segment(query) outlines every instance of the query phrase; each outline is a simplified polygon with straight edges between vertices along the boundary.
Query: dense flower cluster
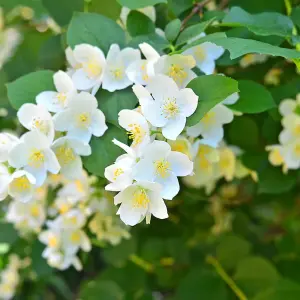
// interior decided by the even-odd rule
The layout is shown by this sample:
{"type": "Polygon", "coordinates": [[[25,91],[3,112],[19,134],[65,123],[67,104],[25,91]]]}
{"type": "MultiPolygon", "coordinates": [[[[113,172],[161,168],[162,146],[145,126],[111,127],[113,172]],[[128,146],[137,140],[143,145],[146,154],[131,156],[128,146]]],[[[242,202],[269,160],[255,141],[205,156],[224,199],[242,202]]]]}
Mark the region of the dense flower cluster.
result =
{"type": "Polygon", "coordinates": [[[296,100],[290,99],[283,100],[280,104],[279,111],[282,117],[282,121],[281,121],[283,128],[279,136],[279,144],[267,146],[266,149],[269,153],[269,160],[272,165],[277,166],[281,166],[285,174],[288,170],[292,170],[299,169],[300,165],[300,94],[298,94],[296,100]]]}

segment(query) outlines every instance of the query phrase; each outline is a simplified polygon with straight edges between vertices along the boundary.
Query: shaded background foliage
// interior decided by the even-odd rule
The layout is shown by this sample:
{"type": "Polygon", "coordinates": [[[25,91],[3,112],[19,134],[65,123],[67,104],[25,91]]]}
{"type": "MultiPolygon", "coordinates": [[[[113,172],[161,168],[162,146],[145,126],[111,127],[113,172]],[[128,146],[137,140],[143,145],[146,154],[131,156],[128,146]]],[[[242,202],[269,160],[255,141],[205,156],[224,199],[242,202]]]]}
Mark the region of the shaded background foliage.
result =
{"type": "MultiPolygon", "coordinates": [[[[217,62],[218,71],[238,80],[242,100],[236,104],[236,109],[246,113],[226,127],[226,141],[244,150],[243,163],[249,168],[258,172],[258,185],[248,178],[232,183],[237,185],[237,194],[231,195],[225,182],[220,182],[215,193],[221,197],[220,207],[217,211],[213,209],[211,200],[202,190],[183,188],[175,200],[168,203],[170,218],[165,221],[152,220],[150,227],[142,223],[131,230],[132,238],[114,247],[94,244],[91,253],[80,253],[85,268],[80,273],[72,269],[62,272],[50,268],[41,256],[44,247],[37,241],[32,244],[21,238],[10,224],[0,222],[0,267],[4,268],[7,258],[8,251],[30,256],[32,263],[15,299],[130,299],[148,300],[153,299],[215,299],[292,300],[300,298],[300,242],[299,238],[300,217],[299,171],[293,171],[284,176],[281,170],[270,166],[264,149],[267,144],[276,143],[281,126],[277,108],[266,111],[257,104],[250,105],[256,97],[263,97],[266,105],[290,97],[294,98],[300,91],[300,78],[295,69],[295,65],[280,57],[271,57],[267,62],[244,68],[239,67],[240,56],[231,59],[228,51],[217,62]],[[274,68],[281,70],[280,84],[274,86],[265,83],[265,75],[274,68]],[[233,219],[231,226],[222,221],[226,215],[233,219]]],[[[15,120],[16,112],[8,102],[5,84],[30,72],[44,69],[53,71],[66,68],[64,50],[67,44],[73,46],[79,43],[81,37],[77,35],[86,24],[82,12],[97,13],[116,21],[119,17],[122,5],[134,9],[148,5],[156,5],[157,19],[156,26],[165,31],[167,40],[155,35],[155,25],[148,17],[134,10],[128,16],[127,29],[132,39],[120,41],[117,28],[115,32],[107,22],[107,31],[91,26],[90,44],[96,43],[106,52],[108,46],[114,41],[135,46],[145,40],[161,52],[165,49],[170,52],[174,46],[195,35],[195,28],[176,39],[183,20],[187,20],[185,27],[204,21],[225,19],[228,26],[221,27],[228,37],[249,39],[266,42],[272,45],[291,48],[299,42],[300,36],[291,34],[289,22],[293,21],[300,31],[300,10],[299,1],[292,1],[291,17],[287,22],[285,0],[246,0],[216,1],[216,9],[211,11],[204,7],[190,18],[188,17],[199,1],[185,0],[156,1],[152,0],[91,0],[0,0],[5,16],[6,25],[16,25],[22,33],[23,40],[16,52],[0,71],[0,107],[8,109],[8,115],[0,118],[0,129],[18,129],[15,120]],[[271,22],[268,28],[268,18],[257,20],[251,13],[275,12],[280,13],[284,24],[271,22]],[[51,30],[46,23],[49,14],[63,30],[51,30]],[[12,12],[18,5],[32,8],[29,12],[25,10],[16,17],[12,12]],[[232,8],[228,15],[223,8],[232,8]],[[81,18],[81,23],[76,22],[76,18],[81,18]]],[[[131,102],[133,107],[137,104],[130,94],[125,90],[112,94],[102,90],[100,106],[112,125],[117,125],[114,112],[108,117],[112,110],[120,111],[122,101],[131,102]]],[[[93,165],[94,157],[88,157],[85,166],[93,165]]],[[[221,30],[212,26],[206,32],[213,33],[221,30]]],[[[103,169],[98,169],[99,175],[103,174],[103,169]]]]}

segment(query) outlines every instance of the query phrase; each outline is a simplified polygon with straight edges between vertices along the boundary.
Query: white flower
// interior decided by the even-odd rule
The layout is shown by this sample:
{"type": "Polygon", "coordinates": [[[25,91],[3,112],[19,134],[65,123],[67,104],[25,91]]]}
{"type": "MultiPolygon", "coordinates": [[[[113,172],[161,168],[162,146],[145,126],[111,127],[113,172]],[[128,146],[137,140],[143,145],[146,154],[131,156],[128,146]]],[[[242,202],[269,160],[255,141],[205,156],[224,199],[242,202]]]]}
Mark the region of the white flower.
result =
{"type": "Polygon", "coordinates": [[[233,93],[233,94],[229,96],[224,100],[223,99],[222,104],[228,105],[232,105],[236,103],[239,99],[239,94],[237,93],[233,93]]]}
{"type": "Polygon", "coordinates": [[[82,92],[73,98],[68,108],[65,110],[55,115],[54,118],[55,129],[58,131],[67,131],[67,136],[76,138],[80,140],[85,143],[89,143],[92,135],[94,135],[98,137],[102,136],[107,129],[105,122],[105,116],[101,110],[97,109],[98,105],[97,100],[94,96],[86,92],[82,92]]]}
{"type": "Polygon", "coordinates": [[[201,71],[207,75],[213,74],[215,67],[215,60],[222,56],[225,50],[221,47],[214,44],[210,42],[205,42],[203,43],[198,45],[190,48],[186,50],[181,54],[186,55],[192,55],[196,61],[196,65],[201,71]]]}
{"type": "Polygon", "coordinates": [[[251,65],[255,64],[264,63],[268,58],[268,56],[263,54],[251,53],[252,54],[247,54],[244,56],[242,58],[239,63],[242,68],[245,68],[251,65]]]}
{"type": "Polygon", "coordinates": [[[89,252],[91,249],[91,245],[90,241],[88,237],[84,231],[80,229],[76,229],[74,230],[68,230],[63,233],[63,247],[67,253],[74,253],[81,249],[86,252],[89,252]]]}
{"type": "Polygon", "coordinates": [[[49,111],[54,113],[59,112],[65,109],[68,105],[73,96],[77,94],[76,89],[71,79],[68,74],[62,71],[59,71],[54,74],[53,78],[55,87],[57,92],[52,91],[48,91],[42,92],[38,95],[37,94],[36,100],[37,104],[44,105],[49,111]]]}
{"type": "MultiPolygon", "coordinates": [[[[42,231],[39,235],[39,241],[47,245],[48,249],[57,249],[60,247],[61,243],[61,231],[60,233],[59,229],[55,230],[51,229],[52,230],[48,230],[42,231]]],[[[48,250],[43,251],[46,252],[50,250],[48,250]]]]}
{"type": "Polygon", "coordinates": [[[191,116],[196,110],[198,102],[198,97],[192,90],[188,88],[180,90],[172,79],[162,75],[158,75],[152,79],[145,89],[140,85],[134,85],[133,90],[138,98],[141,106],[142,112],[146,119],[155,127],[162,127],[162,134],[168,139],[175,140],[185,127],[187,117],[191,116]]]}
{"type": "Polygon", "coordinates": [[[178,193],[180,188],[177,176],[186,176],[191,175],[193,168],[193,162],[189,160],[188,156],[180,152],[172,151],[170,146],[168,143],[161,141],[155,141],[145,149],[143,153],[143,157],[136,165],[133,171],[135,180],[140,181],[145,181],[156,182],[162,185],[161,197],[165,199],[172,200],[178,193]]]}
{"type": "Polygon", "coordinates": [[[99,88],[102,82],[103,76],[105,71],[106,63],[104,53],[98,47],[87,44],[81,44],[74,47],[73,53],[75,61],[82,65],[76,70],[72,76],[73,81],[75,85],[78,90],[88,90],[92,89],[92,94],[95,94],[99,88]]]}
{"type": "Polygon", "coordinates": [[[76,208],[74,208],[59,216],[54,220],[47,223],[49,227],[54,229],[57,230],[61,229],[72,230],[79,229],[83,227],[85,225],[86,221],[86,217],[82,211],[76,208]]]}
{"type": "Polygon", "coordinates": [[[155,74],[162,74],[166,75],[170,77],[175,81],[179,88],[183,88],[187,86],[187,85],[192,79],[196,78],[196,75],[191,69],[195,67],[196,63],[192,56],[187,56],[179,54],[176,54],[171,56],[165,55],[159,58],[154,65],[154,70],[155,74]]]}
{"type": "Polygon", "coordinates": [[[56,174],[59,172],[60,168],[59,164],[55,155],[50,148],[50,143],[46,136],[42,134],[37,131],[32,131],[24,134],[21,139],[21,143],[15,145],[13,149],[9,152],[9,163],[12,167],[17,168],[24,168],[24,170],[32,174],[36,178],[36,182],[37,186],[41,186],[44,182],[48,171],[51,173],[56,174]]]}
{"type": "Polygon", "coordinates": [[[229,123],[233,120],[233,112],[228,108],[222,104],[218,104],[207,113],[205,115],[200,121],[200,122],[193,126],[187,128],[187,135],[193,137],[197,137],[201,134],[203,138],[202,142],[213,147],[217,147],[219,143],[223,138],[224,134],[223,125],[229,123]]]}
{"type": "Polygon", "coordinates": [[[4,200],[7,197],[8,193],[8,186],[10,182],[11,178],[11,176],[9,172],[7,167],[3,164],[0,163],[0,201],[4,200]]]}
{"type": "Polygon", "coordinates": [[[280,134],[279,136],[279,140],[281,144],[285,144],[293,141],[300,138],[300,116],[292,113],[293,114],[288,114],[284,116],[281,122],[284,128],[280,134]]]}
{"type": "Polygon", "coordinates": [[[0,133],[0,162],[6,162],[8,159],[9,153],[12,148],[19,142],[19,139],[13,135],[8,133],[0,133]]]}
{"type": "Polygon", "coordinates": [[[68,63],[68,67],[67,74],[70,76],[72,76],[76,70],[82,67],[81,63],[80,63],[75,59],[73,51],[71,48],[72,47],[67,47],[65,51],[66,58],[68,63]]]}
{"type": "Polygon", "coordinates": [[[44,106],[39,104],[37,105],[29,103],[26,103],[22,105],[17,114],[19,120],[22,125],[27,129],[32,131],[36,130],[42,133],[47,136],[50,142],[52,142],[54,138],[54,127],[51,114],[47,110],[44,106]]]}
{"type": "Polygon", "coordinates": [[[300,111],[300,94],[298,94],[296,98],[296,100],[290,99],[286,99],[281,102],[279,106],[279,110],[280,114],[284,117],[291,114],[296,114],[296,110],[300,111]]]}
{"type": "Polygon", "coordinates": [[[299,169],[300,167],[300,138],[299,138],[295,140],[294,140],[287,145],[284,146],[284,150],[282,154],[283,158],[284,158],[284,162],[287,169],[299,169]]]}
{"type": "Polygon", "coordinates": [[[103,77],[102,88],[111,92],[118,90],[124,89],[132,84],[132,81],[128,77],[126,73],[127,67],[133,62],[141,60],[141,56],[140,51],[132,48],[126,48],[121,50],[117,44],[112,44],[108,52],[106,60],[106,68],[103,77]]]}
{"type": "Polygon", "coordinates": [[[33,195],[35,191],[35,186],[36,180],[34,176],[27,172],[23,170],[18,170],[20,171],[15,171],[11,176],[11,180],[8,186],[8,192],[11,197],[15,199],[17,199],[23,202],[26,202],[32,199],[33,195]]]}
{"type": "Polygon", "coordinates": [[[285,173],[287,172],[287,168],[284,157],[285,151],[285,147],[281,145],[270,145],[266,147],[266,150],[269,151],[269,155],[268,158],[270,163],[274,166],[282,166],[283,172],[285,173]]]}
{"type": "Polygon", "coordinates": [[[138,45],[143,55],[144,55],[145,59],[140,59],[135,61],[130,64],[126,70],[126,73],[128,77],[132,82],[136,84],[147,85],[149,81],[154,75],[154,65],[155,63],[160,57],[159,53],[150,45],[146,43],[142,43],[138,45]]]}
{"type": "Polygon", "coordinates": [[[121,127],[128,131],[127,132],[129,136],[129,139],[133,141],[132,142],[131,147],[135,149],[137,151],[145,147],[150,141],[150,132],[148,123],[144,116],[138,112],[132,110],[124,109],[119,112],[119,116],[118,121],[121,127]]]}
{"type": "Polygon", "coordinates": [[[146,218],[146,222],[150,223],[151,214],[157,218],[164,219],[168,217],[167,209],[165,203],[160,195],[161,191],[161,187],[159,184],[150,182],[138,182],[133,184],[122,191],[114,197],[114,201],[115,205],[121,204],[117,213],[120,217],[123,222],[127,225],[133,226],[142,221],[145,216],[146,218]]]}
{"type": "Polygon", "coordinates": [[[79,140],[65,136],[67,137],[62,137],[56,140],[55,141],[52,146],[52,149],[56,155],[56,156],[61,167],[60,171],[66,178],[71,179],[76,179],[81,176],[82,170],[82,161],[80,156],[87,156],[91,154],[91,149],[89,145],[84,143],[79,140]]]}

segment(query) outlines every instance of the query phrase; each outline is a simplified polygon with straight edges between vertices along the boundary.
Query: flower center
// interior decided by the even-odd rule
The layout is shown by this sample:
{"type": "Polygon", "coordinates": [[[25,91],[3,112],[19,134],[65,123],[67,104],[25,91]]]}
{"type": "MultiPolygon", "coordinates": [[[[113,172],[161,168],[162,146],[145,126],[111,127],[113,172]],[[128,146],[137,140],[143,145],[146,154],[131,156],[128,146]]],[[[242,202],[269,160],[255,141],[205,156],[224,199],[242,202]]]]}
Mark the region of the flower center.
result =
{"type": "Polygon", "coordinates": [[[72,243],[76,243],[76,244],[80,242],[80,238],[81,236],[79,231],[75,231],[71,234],[70,239],[72,243]]]}
{"type": "Polygon", "coordinates": [[[63,214],[69,211],[70,207],[71,206],[65,203],[63,204],[59,207],[59,210],[60,214],[63,214]]]}
{"type": "Polygon", "coordinates": [[[299,136],[300,134],[300,124],[299,124],[295,126],[294,130],[294,134],[297,136],[299,136]]]}
{"type": "Polygon", "coordinates": [[[55,151],[55,153],[60,164],[61,165],[67,165],[75,160],[76,157],[74,152],[73,149],[64,145],[65,146],[58,147],[55,151]]]}
{"type": "Polygon", "coordinates": [[[43,152],[40,150],[33,150],[29,158],[29,165],[38,168],[39,166],[40,168],[43,163],[44,165],[45,160],[45,156],[43,152]]]}
{"type": "Polygon", "coordinates": [[[176,102],[176,99],[174,98],[168,98],[163,105],[163,107],[162,108],[166,118],[172,118],[176,116],[179,112],[179,108],[176,102]]]}
{"type": "Polygon", "coordinates": [[[300,144],[296,144],[296,146],[294,148],[294,152],[297,157],[300,157],[300,144]]]}
{"type": "Polygon", "coordinates": [[[270,160],[272,164],[276,166],[281,165],[284,161],[284,160],[279,150],[278,149],[274,149],[270,154],[270,160]]]}
{"type": "Polygon", "coordinates": [[[201,121],[203,124],[209,126],[207,125],[211,125],[215,123],[215,114],[216,116],[215,112],[209,112],[207,113],[206,113],[204,117],[201,120],[201,121]]]}
{"type": "Polygon", "coordinates": [[[209,160],[208,160],[204,158],[203,158],[201,159],[200,159],[199,163],[200,169],[205,170],[209,169],[210,168],[210,164],[209,160]]]}
{"type": "Polygon", "coordinates": [[[197,48],[196,46],[195,53],[195,57],[198,59],[196,60],[203,61],[204,61],[207,55],[206,54],[205,50],[200,46],[198,46],[197,48]]]}
{"type": "Polygon", "coordinates": [[[56,237],[53,235],[51,235],[48,240],[48,246],[52,248],[54,248],[58,246],[58,241],[57,237],[56,237]]]}
{"type": "Polygon", "coordinates": [[[30,212],[33,217],[38,217],[40,214],[40,210],[38,206],[36,205],[35,205],[30,208],[30,212]]]}
{"type": "Polygon", "coordinates": [[[180,66],[176,64],[172,64],[167,74],[170,77],[176,82],[182,83],[187,77],[187,72],[180,66]]]}
{"type": "Polygon", "coordinates": [[[158,160],[154,162],[156,173],[158,175],[163,178],[165,178],[169,176],[170,164],[168,161],[164,160],[158,160]]]}
{"type": "Polygon", "coordinates": [[[132,145],[134,147],[140,144],[143,140],[143,137],[144,139],[146,133],[140,125],[136,124],[129,124],[128,126],[130,129],[129,133],[128,131],[127,133],[129,137],[129,139],[133,140],[132,145]]]}
{"type": "Polygon", "coordinates": [[[33,117],[31,125],[31,129],[37,129],[43,133],[47,134],[46,133],[48,132],[48,128],[47,123],[46,121],[42,120],[38,117],[33,117]]]}
{"type": "Polygon", "coordinates": [[[117,178],[119,176],[124,173],[123,169],[121,168],[117,168],[114,172],[114,176],[113,180],[115,181],[117,178]]]}
{"type": "Polygon", "coordinates": [[[81,181],[80,180],[76,180],[75,183],[76,188],[78,192],[83,193],[84,191],[84,187],[81,181]]]}
{"type": "Polygon", "coordinates": [[[90,125],[91,121],[90,115],[87,113],[83,113],[79,114],[77,119],[78,123],[78,124],[80,127],[84,127],[86,128],[90,125]]]}
{"type": "Polygon", "coordinates": [[[26,176],[22,176],[22,177],[17,178],[13,180],[12,184],[12,188],[18,190],[16,191],[21,192],[29,189],[30,185],[30,183],[26,176]]]}
{"type": "Polygon", "coordinates": [[[100,76],[102,72],[102,68],[96,61],[92,60],[91,60],[87,63],[86,67],[86,71],[88,74],[88,76],[92,78],[100,76]]]}
{"type": "Polygon", "coordinates": [[[133,196],[133,208],[147,208],[148,204],[150,201],[150,200],[147,194],[145,189],[141,188],[135,192],[133,196]]]}
{"type": "Polygon", "coordinates": [[[58,93],[55,98],[56,98],[58,103],[63,106],[64,106],[64,105],[66,101],[67,97],[66,93],[65,93],[61,92],[63,93],[58,93]]]}
{"type": "Polygon", "coordinates": [[[118,69],[111,70],[112,73],[116,80],[117,79],[122,79],[124,76],[124,70],[120,68],[116,68],[118,69]]]}

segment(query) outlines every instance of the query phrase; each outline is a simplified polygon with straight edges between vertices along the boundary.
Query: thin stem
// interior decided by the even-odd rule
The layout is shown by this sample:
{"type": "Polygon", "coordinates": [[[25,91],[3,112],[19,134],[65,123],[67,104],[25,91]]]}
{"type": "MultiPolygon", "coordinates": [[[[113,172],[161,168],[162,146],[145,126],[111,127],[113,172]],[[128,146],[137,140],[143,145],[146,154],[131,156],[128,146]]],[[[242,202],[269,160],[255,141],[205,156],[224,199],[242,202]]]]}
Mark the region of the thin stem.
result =
{"type": "Polygon", "coordinates": [[[248,300],[248,299],[244,293],[242,291],[236,284],[233,280],[226,272],[223,268],[221,264],[217,261],[217,259],[210,255],[209,254],[206,258],[206,262],[210,264],[214,267],[216,271],[220,276],[228,285],[232,290],[238,298],[238,299],[243,300],[248,300]]]}
{"type": "Polygon", "coordinates": [[[204,1],[196,3],[195,4],[194,8],[192,10],[188,16],[182,21],[181,30],[182,31],[189,20],[196,14],[201,11],[202,8],[211,1],[213,0],[204,0],[204,1]]]}

